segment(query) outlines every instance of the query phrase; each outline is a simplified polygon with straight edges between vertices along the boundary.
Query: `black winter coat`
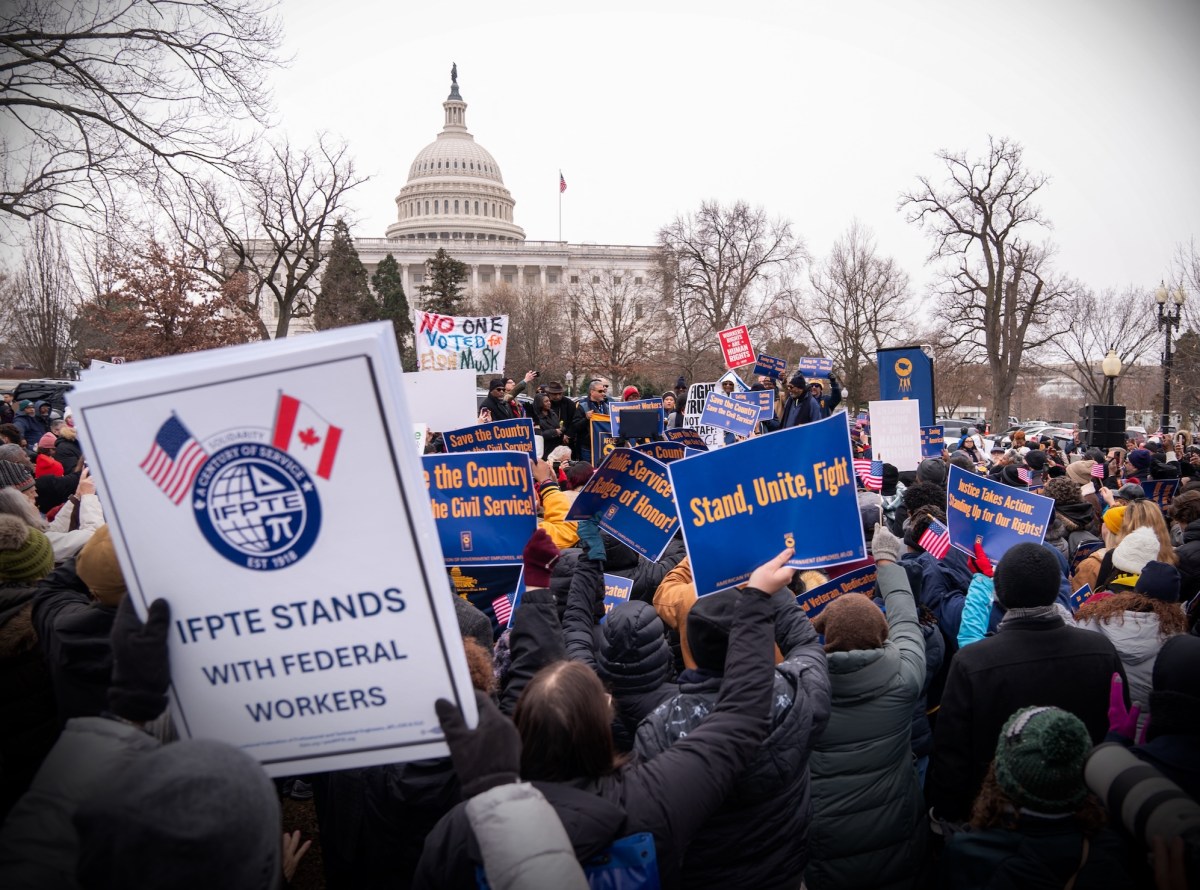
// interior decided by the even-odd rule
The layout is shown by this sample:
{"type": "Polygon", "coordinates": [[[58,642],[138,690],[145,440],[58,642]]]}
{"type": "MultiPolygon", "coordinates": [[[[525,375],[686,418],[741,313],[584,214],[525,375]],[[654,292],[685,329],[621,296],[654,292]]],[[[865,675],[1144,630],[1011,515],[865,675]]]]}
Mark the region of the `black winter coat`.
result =
{"type": "MultiPolygon", "coordinates": [[[[723,683],[716,709],[693,734],[650,762],[628,764],[603,777],[558,783],[534,782],[557,811],[580,859],[598,852],[620,837],[639,832],[651,832],[655,839],[657,859],[663,888],[679,887],[679,862],[696,832],[727,795],[766,735],[772,692],[772,637],[774,610],[770,601],[754,590],[738,598],[728,652],[729,669],[723,683]]],[[[476,888],[475,868],[482,862],[463,805],[457,806],[438,823],[426,841],[414,884],[415,888],[476,888]]],[[[542,663],[536,639],[549,628],[560,633],[553,609],[539,590],[527,591],[515,615],[512,631],[513,673],[525,676],[535,666],[518,663],[532,655],[534,664],[542,663]],[[522,620],[535,610],[539,619],[532,638],[526,641],[522,620]]]]}
{"type": "MultiPolygon", "coordinates": [[[[658,561],[647,560],[606,533],[603,537],[607,556],[604,565],[604,572],[635,581],[629,599],[652,603],[654,594],[664,577],[686,557],[686,548],[681,536],[673,537],[658,561]]],[[[573,576],[582,552],[579,548],[568,548],[562,552],[552,571],[550,586],[558,606],[560,621],[564,614],[573,576]]]]}
{"type": "Polygon", "coordinates": [[[66,475],[78,471],[78,464],[83,455],[76,439],[59,436],[56,441],[55,459],[59,461],[66,475]]]}
{"type": "Polygon", "coordinates": [[[1178,568],[1182,577],[1180,593],[1181,601],[1187,602],[1200,593],[1200,518],[1188,524],[1183,531],[1183,542],[1175,551],[1178,558],[1178,568]]]}
{"type": "Polygon", "coordinates": [[[995,751],[996,742],[1003,725],[1013,713],[1026,706],[1056,706],[1075,714],[1084,722],[1094,742],[1103,741],[1108,729],[1107,711],[1112,673],[1126,674],[1113,644],[1104,635],[1066,625],[1056,613],[1045,617],[1007,618],[995,634],[958,650],[951,663],[934,732],[934,746],[926,782],[926,796],[941,817],[954,821],[966,820],[995,751]]]}
{"type": "Polygon", "coordinates": [[[498,399],[490,394],[483,401],[480,407],[480,413],[485,409],[489,410],[492,422],[509,419],[515,417],[511,402],[504,398],[498,399]]]}
{"type": "Polygon", "coordinates": [[[103,605],[93,600],[86,586],[76,573],[73,557],[59,567],[40,584],[33,603],[32,617],[53,683],[60,726],[73,717],[98,716],[107,709],[107,694],[112,668],[111,630],[116,614],[116,608],[103,605]]]}
{"type": "MultiPolygon", "coordinates": [[[[704,824],[689,847],[683,862],[683,885],[689,888],[753,887],[759,890],[796,887],[808,861],[808,834],[813,812],[810,797],[809,759],[814,745],[830,718],[831,686],[825,655],[815,630],[789,591],[784,590],[771,599],[776,612],[776,641],[785,659],[775,669],[769,734],[739,776],[734,790],[704,824]]],[[[687,670],[679,677],[679,694],[659,707],[644,720],[637,733],[636,753],[654,764],[707,727],[722,679],[703,670],[687,670]]],[[[735,664],[731,650],[726,659],[726,667],[735,664]]]]}

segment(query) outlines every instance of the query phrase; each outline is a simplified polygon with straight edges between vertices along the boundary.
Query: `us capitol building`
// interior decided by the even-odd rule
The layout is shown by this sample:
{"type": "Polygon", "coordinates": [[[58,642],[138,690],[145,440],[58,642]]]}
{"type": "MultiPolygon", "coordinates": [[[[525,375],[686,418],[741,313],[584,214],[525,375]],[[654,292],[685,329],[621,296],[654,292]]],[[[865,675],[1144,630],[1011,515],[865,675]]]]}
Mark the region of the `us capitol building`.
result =
{"type": "MultiPolygon", "coordinates": [[[[440,248],[468,267],[467,290],[471,295],[484,295],[496,285],[552,290],[599,281],[600,276],[632,276],[634,284],[649,283],[655,267],[653,246],[574,244],[562,241],[530,241],[515,220],[515,200],[505,185],[496,159],[473,138],[466,125],[466,103],[459,92],[456,65],[451,72],[451,91],[443,103],[444,125],[436,139],[418,152],[409,169],[407,182],[396,197],[397,218],[382,238],[355,238],[355,246],[369,273],[391,252],[400,267],[410,304],[419,309],[417,288],[425,282],[425,262],[440,248]]],[[[273,299],[264,300],[264,322],[273,330],[276,308],[273,299]]],[[[311,317],[296,317],[290,330],[293,334],[311,331],[311,317]]]]}

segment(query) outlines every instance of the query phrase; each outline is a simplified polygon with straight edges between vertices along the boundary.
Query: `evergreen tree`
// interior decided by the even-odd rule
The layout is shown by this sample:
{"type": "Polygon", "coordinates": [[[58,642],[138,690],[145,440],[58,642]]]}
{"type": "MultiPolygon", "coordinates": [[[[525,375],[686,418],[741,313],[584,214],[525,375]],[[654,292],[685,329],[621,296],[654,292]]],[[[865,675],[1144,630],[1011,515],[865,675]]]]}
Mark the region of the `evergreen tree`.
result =
{"type": "Polygon", "coordinates": [[[426,261],[426,271],[430,283],[421,285],[420,289],[424,311],[453,316],[458,315],[463,311],[465,301],[462,284],[467,278],[467,265],[448,256],[444,248],[439,248],[434,256],[426,261]]]}
{"type": "Polygon", "coordinates": [[[393,255],[389,253],[378,265],[371,281],[380,308],[379,319],[391,322],[402,362],[405,371],[417,371],[416,364],[415,345],[413,341],[413,326],[400,268],[393,255]]]}
{"type": "Polygon", "coordinates": [[[318,297],[315,303],[313,317],[315,326],[321,330],[377,320],[379,316],[379,308],[370,290],[367,270],[363,265],[353,244],[347,224],[340,218],[334,223],[332,239],[318,297]]]}

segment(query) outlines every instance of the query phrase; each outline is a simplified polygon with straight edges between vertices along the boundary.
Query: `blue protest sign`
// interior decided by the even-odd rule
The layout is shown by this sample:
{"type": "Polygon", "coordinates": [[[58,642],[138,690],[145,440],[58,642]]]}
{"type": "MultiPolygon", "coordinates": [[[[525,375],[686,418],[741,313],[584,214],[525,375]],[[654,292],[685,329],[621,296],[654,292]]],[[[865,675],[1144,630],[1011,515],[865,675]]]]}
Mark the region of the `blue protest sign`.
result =
{"type": "Polygon", "coordinates": [[[928,458],[940,457],[944,446],[944,427],[937,425],[925,427],[921,427],[921,447],[923,457],[928,458]]]}
{"type": "Polygon", "coordinates": [[[828,378],[832,372],[833,362],[831,359],[823,357],[801,357],[798,363],[798,370],[807,378],[819,377],[828,378]]]}
{"type": "Polygon", "coordinates": [[[1082,542],[1076,548],[1075,554],[1071,562],[1070,571],[1072,575],[1076,573],[1079,567],[1085,559],[1093,553],[1104,548],[1104,542],[1101,540],[1082,542]]]}
{"type": "Polygon", "coordinates": [[[755,375],[770,377],[774,379],[781,379],[786,372],[787,366],[786,361],[781,358],[759,353],[753,371],[755,375]]]}
{"type": "Polygon", "coordinates": [[[1029,542],[1041,544],[1053,515],[1054,500],[1019,488],[1013,487],[950,465],[947,492],[947,517],[952,545],[965,553],[973,554],[976,537],[981,537],[984,551],[994,564],[1015,544],[1029,542]]]}
{"type": "Polygon", "coordinates": [[[877,578],[876,566],[872,564],[855,570],[796,596],[796,600],[810,620],[814,618],[834,599],[848,593],[858,593],[869,596],[873,593],[877,578]]]}
{"type": "Polygon", "coordinates": [[[797,550],[789,564],[798,569],[817,568],[866,558],[867,554],[851,463],[851,450],[847,426],[841,418],[831,417],[672,463],[668,467],[698,594],[704,595],[745,582],[753,570],[790,545],[797,550]]]}
{"type": "Polygon", "coordinates": [[[534,425],[530,418],[514,418],[486,423],[444,433],[444,440],[447,452],[453,453],[487,451],[518,451],[532,456],[536,455],[534,425]]]}
{"type": "Polygon", "coordinates": [[[508,623],[508,613],[522,583],[523,565],[505,565],[501,566],[455,566],[447,570],[452,585],[456,593],[492,619],[494,635],[498,636],[508,623]]]}
{"type": "Polygon", "coordinates": [[[607,573],[603,574],[605,590],[604,602],[605,614],[600,620],[601,624],[605,623],[607,616],[616,606],[629,601],[634,583],[633,579],[607,573]]]}
{"type": "Polygon", "coordinates": [[[897,400],[916,399],[920,405],[920,426],[934,426],[935,412],[933,360],[918,347],[879,349],[876,354],[880,388],[880,400],[897,400]]]}
{"type": "Polygon", "coordinates": [[[728,397],[757,406],[759,410],[759,420],[763,420],[774,416],[775,404],[775,392],[768,390],[754,390],[744,393],[735,392],[728,397]]]}
{"type": "Polygon", "coordinates": [[[688,448],[704,452],[708,450],[708,446],[696,429],[685,427],[681,428],[672,428],[665,430],[664,434],[667,440],[673,442],[677,442],[684,445],[688,448]]]}
{"type": "Polygon", "coordinates": [[[666,466],[646,455],[629,448],[617,448],[608,455],[576,498],[567,515],[567,520],[580,520],[599,514],[598,523],[602,529],[649,560],[658,559],[678,527],[678,519],[666,466]]]}
{"type": "Polygon", "coordinates": [[[678,442],[667,442],[657,441],[636,446],[634,450],[644,453],[664,464],[690,457],[701,452],[690,448],[678,442]]]}
{"type": "Polygon", "coordinates": [[[1092,589],[1090,584],[1085,584],[1072,593],[1069,599],[1072,612],[1078,611],[1080,607],[1092,594],[1092,589]]]}
{"type": "Polygon", "coordinates": [[[664,417],[663,406],[661,398],[647,399],[611,403],[610,410],[613,437],[621,437],[625,435],[620,429],[620,411],[625,410],[656,410],[658,415],[656,434],[661,435],[664,424],[664,417]]]}
{"type": "Polygon", "coordinates": [[[422,458],[425,477],[445,564],[451,566],[521,564],[523,548],[536,528],[536,511],[530,462],[526,454],[514,452],[469,452],[465,453],[427,455],[422,458]]]}
{"type": "Polygon", "coordinates": [[[759,410],[758,406],[744,403],[712,391],[706,398],[704,408],[700,418],[700,424],[711,426],[726,430],[736,435],[745,437],[751,435],[759,419],[759,410]]]}
{"type": "Polygon", "coordinates": [[[1164,509],[1170,505],[1180,485],[1180,479],[1168,479],[1166,480],[1150,480],[1142,482],[1141,485],[1147,499],[1155,503],[1160,509],[1164,509]]]}
{"type": "Polygon", "coordinates": [[[591,419],[589,427],[590,433],[591,455],[591,462],[594,467],[608,454],[613,450],[615,438],[612,433],[611,419],[609,415],[594,415],[591,419]]]}

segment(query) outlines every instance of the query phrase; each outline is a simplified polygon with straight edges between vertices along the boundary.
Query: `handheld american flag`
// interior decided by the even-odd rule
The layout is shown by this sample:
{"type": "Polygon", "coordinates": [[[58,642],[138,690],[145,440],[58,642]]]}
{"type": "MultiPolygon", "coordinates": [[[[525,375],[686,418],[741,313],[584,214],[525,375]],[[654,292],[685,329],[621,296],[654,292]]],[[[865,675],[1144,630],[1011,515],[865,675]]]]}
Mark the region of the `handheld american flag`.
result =
{"type": "Polygon", "coordinates": [[[191,484],[208,455],[183,424],[173,414],[158,430],[151,448],[140,467],[151,479],[175,504],[179,504],[187,494],[191,484]]]}
{"type": "Polygon", "coordinates": [[[492,608],[498,624],[503,628],[508,625],[512,612],[512,603],[507,595],[501,595],[494,600],[492,604],[492,608]]]}
{"type": "Polygon", "coordinates": [[[1028,486],[1032,480],[1032,472],[1026,468],[1018,468],[1017,474],[1020,480],[1028,486]]]}
{"type": "Polygon", "coordinates": [[[1091,477],[1103,480],[1106,476],[1106,467],[1104,463],[1100,461],[1095,461],[1090,471],[1091,477]]]}
{"type": "Polygon", "coordinates": [[[951,546],[948,528],[937,520],[931,520],[929,525],[919,538],[918,544],[937,559],[941,560],[945,557],[951,546]]]}
{"type": "Polygon", "coordinates": [[[883,462],[880,460],[871,460],[867,475],[863,479],[864,488],[870,491],[881,492],[882,484],[883,462]]]}

